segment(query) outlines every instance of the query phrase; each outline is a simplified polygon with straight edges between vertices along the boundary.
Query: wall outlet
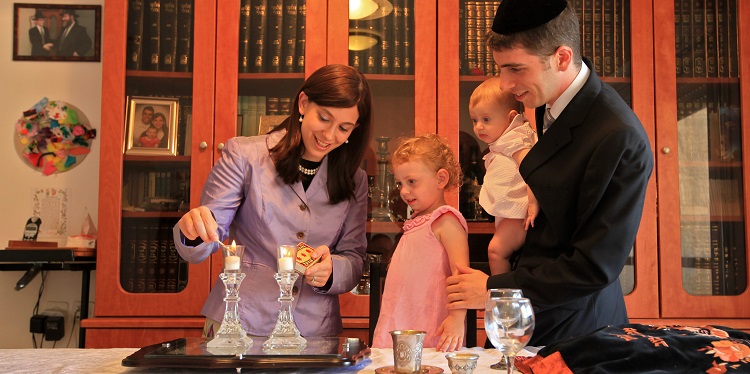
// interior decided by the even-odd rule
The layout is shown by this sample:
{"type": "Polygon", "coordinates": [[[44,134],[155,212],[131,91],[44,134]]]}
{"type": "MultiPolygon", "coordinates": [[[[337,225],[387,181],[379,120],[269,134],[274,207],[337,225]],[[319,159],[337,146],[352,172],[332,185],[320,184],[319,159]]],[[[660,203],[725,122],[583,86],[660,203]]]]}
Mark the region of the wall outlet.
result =
{"type": "MultiPolygon", "coordinates": [[[[88,312],[88,316],[84,318],[93,318],[94,316],[94,308],[95,302],[93,301],[89,301],[88,312]]],[[[75,300],[77,301],[74,301],[70,315],[73,316],[76,312],[80,310],[80,300],[75,300]]],[[[77,317],[80,318],[80,315],[77,317]]]]}

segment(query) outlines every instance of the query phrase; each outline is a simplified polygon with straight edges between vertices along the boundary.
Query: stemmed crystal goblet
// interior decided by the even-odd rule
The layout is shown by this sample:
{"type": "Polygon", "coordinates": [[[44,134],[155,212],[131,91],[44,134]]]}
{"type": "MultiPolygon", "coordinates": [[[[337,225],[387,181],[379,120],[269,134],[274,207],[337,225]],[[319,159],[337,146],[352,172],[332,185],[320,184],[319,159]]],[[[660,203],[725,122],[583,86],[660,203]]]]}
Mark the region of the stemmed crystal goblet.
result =
{"type": "MultiPolygon", "coordinates": [[[[494,288],[488,290],[486,296],[485,305],[492,297],[502,297],[523,298],[523,294],[521,289],[505,288],[494,288]]],[[[494,364],[490,365],[490,368],[496,370],[506,370],[507,366],[505,360],[504,359],[494,364]]]]}
{"type": "Polygon", "coordinates": [[[212,340],[207,343],[207,347],[213,352],[220,353],[242,353],[252,346],[253,342],[241,325],[237,307],[240,300],[239,293],[240,286],[245,276],[241,271],[241,265],[244,252],[244,245],[238,245],[233,241],[230,247],[221,243],[224,260],[224,271],[220,274],[220,278],[225,286],[225,313],[220,327],[212,340]]]}
{"type": "Polygon", "coordinates": [[[494,346],[502,353],[507,366],[507,374],[513,374],[515,356],[528,343],[534,330],[535,320],[533,309],[530,300],[526,298],[492,297],[488,297],[484,315],[485,329],[488,337],[494,346]]]}
{"type": "Polygon", "coordinates": [[[294,306],[292,292],[293,286],[299,276],[295,271],[295,261],[297,254],[297,246],[293,245],[278,245],[277,252],[278,272],[274,275],[280,289],[280,296],[278,300],[281,304],[275,328],[269,337],[263,344],[264,351],[277,354],[286,353],[298,353],[306,346],[307,340],[302,337],[294,321],[293,314],[294,306]]]}

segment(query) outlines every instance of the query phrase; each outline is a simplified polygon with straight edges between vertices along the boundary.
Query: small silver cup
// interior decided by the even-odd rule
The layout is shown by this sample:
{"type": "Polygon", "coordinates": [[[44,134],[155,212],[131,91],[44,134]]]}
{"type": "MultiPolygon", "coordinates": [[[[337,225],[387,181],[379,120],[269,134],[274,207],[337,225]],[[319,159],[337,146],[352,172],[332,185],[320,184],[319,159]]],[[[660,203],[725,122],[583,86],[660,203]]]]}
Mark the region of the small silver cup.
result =
{"type": "Polygon", "coordinates": [[[477,354],[456,352],[452,352],[445,355],[448,361],[448,364],[452,374],[472,374],[477,365],[479,355],[477,354]]]}
{"type": "Polygon", "coordinates": [[[394,367],[395,373],[419,373],[421,370],[421,363],[423,343],[426,332],[414,330],[396,330],[390,331],[393,341],[394,367]]]}

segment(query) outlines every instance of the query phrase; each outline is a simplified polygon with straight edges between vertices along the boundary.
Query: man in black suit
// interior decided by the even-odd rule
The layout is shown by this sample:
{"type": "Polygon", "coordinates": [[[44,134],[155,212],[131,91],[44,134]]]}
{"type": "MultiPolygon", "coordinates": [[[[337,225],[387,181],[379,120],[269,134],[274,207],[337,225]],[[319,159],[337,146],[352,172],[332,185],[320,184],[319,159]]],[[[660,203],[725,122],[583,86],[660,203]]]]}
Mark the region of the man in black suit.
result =
{"type": "Polygon", "coordinates": [[[50,51],[53,45],[50,41],[49,29],[44,26],[45,20],[43,13],[37,10],[32,19],[36,25],[28,30],[29,39],[32,47],[31,52],[31,56],[50,56],[50,51]]]}
{"type": "Polygon", "coordinates": [[[605,326],[628,323],[624,299],[618,279],[635,240],[641,217],[647,185],[653,168],[653,157],[648,136],[639,120],[630,108],[610,86],[602,82],[592,68],[590,61],[582,59],[579,26],[575,12],[564,0],[504,0],[499,6],[487,41],[500,70],[501,88],[511,92],[527,107],[535,107],[539,140],[520,165],[520,173],[537,198],[541,209],[533,227],[529,228],[524,246],[516,254],[511,272],[488,277],[483,272],[459,267],[459,275],[448,277],[449,309],[483,309],[486,290],[490,288],[520,288],[534,307],[537,322],[529,345],[548,345],[566,338],[583,335],[605,326]]]}
{"type": "Polygon", "coordinates": [[[87,29],[76,22],[78,16],[74,10],[70,9],[64,9],[61,14],[61,18],[63,22],[63,29],[57,44],[57,56],[86,56],[92,45],[91,39],[87,33],[87,29]]]}

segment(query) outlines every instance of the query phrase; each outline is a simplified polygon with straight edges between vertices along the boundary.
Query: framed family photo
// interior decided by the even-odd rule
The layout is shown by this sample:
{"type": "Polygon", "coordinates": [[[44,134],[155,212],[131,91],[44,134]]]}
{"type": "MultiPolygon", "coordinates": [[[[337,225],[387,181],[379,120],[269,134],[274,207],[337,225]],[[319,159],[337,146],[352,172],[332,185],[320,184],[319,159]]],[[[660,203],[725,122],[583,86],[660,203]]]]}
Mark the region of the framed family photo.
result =
{"type": "Polygon", "coordinates": [[[130,97],[128,101],[128,117],[126,123],[125,153],[131,155],[177,155],[176,143],[178,128],[178,98],[130,97]]]}
{"type": "Polygon", "coordinates": [[[30,4],[22,3],[14,3],[13,42],[13,60],[50,61],[73,61],[96,62],[100,61],[101,39],[101,5],[93,5],[30,4]]]}

